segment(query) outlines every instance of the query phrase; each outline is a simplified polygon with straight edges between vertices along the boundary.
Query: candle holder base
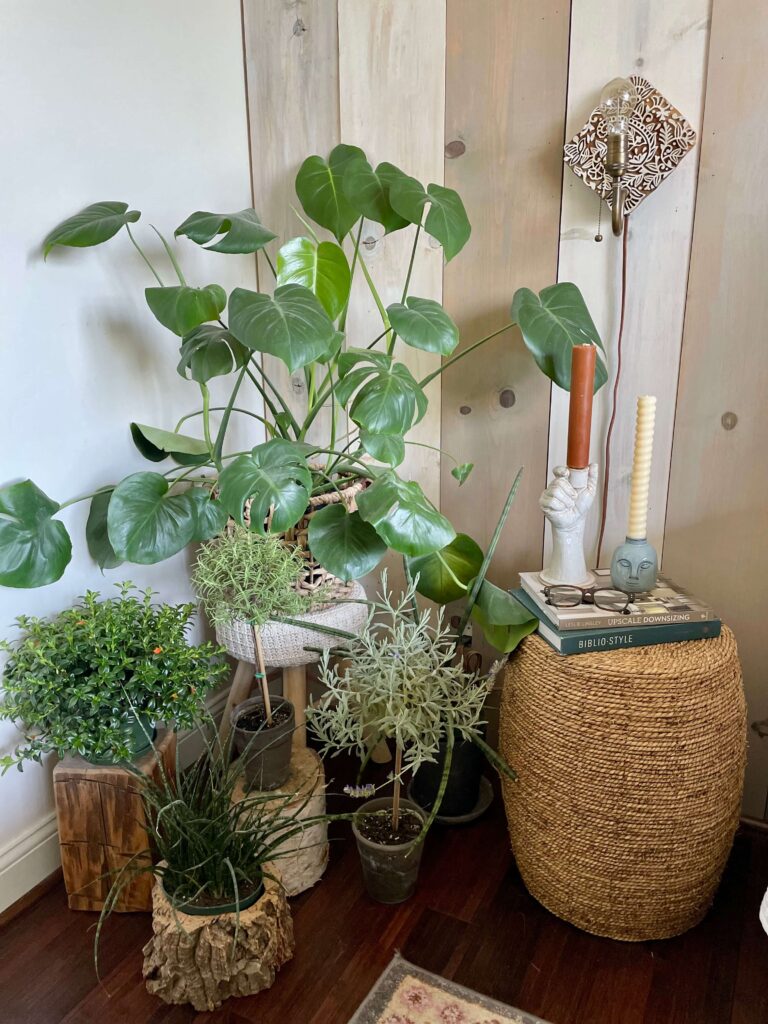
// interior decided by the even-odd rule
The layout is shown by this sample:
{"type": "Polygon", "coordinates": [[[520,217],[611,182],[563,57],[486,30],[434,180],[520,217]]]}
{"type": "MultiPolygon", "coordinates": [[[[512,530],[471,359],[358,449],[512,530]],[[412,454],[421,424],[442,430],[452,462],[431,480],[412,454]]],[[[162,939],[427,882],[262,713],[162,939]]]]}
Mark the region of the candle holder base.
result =
{"type": "Polygon", "coordinates": [[[658,560],[656,550],[645,538],[640,539],[627,537],[624,543],[617,547],[611,560],[611,580],[614,587],[626,593],[645,593],[655,588],[657,581],[658,560]]]}
{"type": "Polygon", "coordinates": [[[553,543],[549,559],[539,577],[547,585],[570,585],[585,588],[593,585],[596,579],[586,566],[583,549],[585,520],[596,493],[598,477],[598,464],[592,464],[586,469],[571,469],[561,466],[554,468],[554,478],[540,497],[540,506],[551,526],[553,543]]]}

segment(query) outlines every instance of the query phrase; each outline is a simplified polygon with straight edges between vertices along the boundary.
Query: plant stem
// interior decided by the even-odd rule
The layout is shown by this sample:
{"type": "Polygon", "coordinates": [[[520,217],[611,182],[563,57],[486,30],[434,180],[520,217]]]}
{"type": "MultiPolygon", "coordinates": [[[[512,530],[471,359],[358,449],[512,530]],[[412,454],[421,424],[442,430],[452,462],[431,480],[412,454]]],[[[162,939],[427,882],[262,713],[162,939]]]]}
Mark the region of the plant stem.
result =
{"type": "Polygon", "coordinates": [[[400,807],[401,787],[400,776],[402,772],[402,747],[400,743],[396,741],[396,746],[394,772],[394,785],[391,820],[391,826],[393,831],[398,832],[400,825],[400,807]]]}
{"type": "Polygon", "coordinates": [[[254,640],[254,644],[256,653],[258,669],[256,675],[259,680],[265,707],[266,723],[268,727],[272,727],[273,723],[270,695],[268,689],[267,679],[264,655],[260,631],[258,626],[253,626],[254,640]]]}
{"type": "Polygon", "coordinates": [[[136,240],[132,232],[128,223],[126,223],[126,227],[130,240],[138,252],[161,287],[165,287],[162,280],[152,264],[136,240]]]}
{"type": "Polygon", "coordinates": [[[277,278],[277,273],[274,265],[268,254],[264,248],[261,251],[276,281],[277,278]]]}
{"type": "Polygon", "coordinates": [[[385,327],[388,331],[391,327],[390,322],[385,308],[373,281],[364,259],[360,254],[359,261],[365,278],[385,327]]]}
{"type": "MultiPolygon", "coordinates": [[[[256,419],[263,424],[271,428],[272,424],[263,417],[256,414],[249,410],[239,407],[233,406],[231,410],[233,412],[243,414],[256,419]]],[[[179,429],[183,423],[192,418],[202,415],[202,409],[197,411],[187,414],[180,419],[174,428],[174,432],[178,433],[179,429]]],[[[221,412],[226,411],[226,406],[211,406],[209,412],[221,412]]]]}
{"type": "Polygon", "coordinates": [[[113,490],[115,485],[106,485],[97,489],[93,492],[65,501],[59,505],[59,510],[60,510],[91,498],[106,491],[113,490]]]}
{"type": "Polygon", "coordinates": [[[438,447],[421,442],[406,441],[404,443],[411,446],[417,446],[426,448],[437,452],[445,456],[457,465],[458,465],[458,460],[450,453],[438,447]]]}
{"type": "Polygon", "coordinates": [[[441,374],[452,365],[485,343],[514,326],[515,322],[510,322],[501,328],[495,331],[469,346],[456,355],[452,357],[445,362],[437,369],[422,379],[419,383],[422,388],[426,387],[434,378],[441,374]]]}
{"type": "Polygon", "coordinates": [[[150,225],[160,239],[171,262],[181,285],[186,287],[187,283],[169,244],[159,230],[154,225],[150,225]]]}
{"type": "Polygon", "coordinates": [[[245,376],[247,363],[241,369],[237,377],[218,430],[213,453],[214,459],[220,459],[222,452],[226,433],[236,397],[245,376]]]}
{"type": "Polygon", "coordinates": [[[218,469],[221,469],[220,459],[216,457],[210,429],[210,393],[206,384],[200,384],[203,401],[203,430],[205,442],[209,450],[212,461],[214,461],[218,469]]]}
{"type": "Polygon", "coordinates": [[[369,350],[373,348],[378,342],[388,334],[389,334],[392,329],[391,327],[385,330],[381,333],[370,343],[365,347],[369,350]]]}
{"type": "Polygon", "coordinates": [[[297,218],[307,230],[316,244],[319,244],[319,239],[311,224],[306,220],[292,204],[289,204],[291,210],[297,218]]]}
{"type": "Polygon", "coordinates": [[[364,219],[361,217],[359,223],[357,237],[354,243],[353,256],[350,271],[350,291],[343,310],[340,317],[338,326],[340,331],[344,331],[351,299],[351,293],[353,280],[358,258],[361,237],[364,219]]]}
{"type": "MultiPolygon", "coordinates": [[[[421,224],[418,224],[416,230],[405,281],[401,299],[401,304],[405,303],[412,274],[417,247],[421,229],[421,224]]],[[[390,356],[393,352],[397,336],[396,332],[393,331],[391,336],[388,340],[387,351],[390,356]]]]}
{"type": "MultiPolygon", "coordinates": [[[[300,439],[300,428],[292,412],[280,393],[270,379],[259,362],[252,359],[251,362],[262,376],[265,382],[269,387],[282,407],[282,411],[289,417],[291,426],[297,439],[300,439]]],[[[261,394],[265,402],[272,413],[273,417],[277,418],[278,414],[277,410],[274,404],[268,397],[264,389],[254,376],[250,369],[247,370],[248,375],[261,394]]]]}

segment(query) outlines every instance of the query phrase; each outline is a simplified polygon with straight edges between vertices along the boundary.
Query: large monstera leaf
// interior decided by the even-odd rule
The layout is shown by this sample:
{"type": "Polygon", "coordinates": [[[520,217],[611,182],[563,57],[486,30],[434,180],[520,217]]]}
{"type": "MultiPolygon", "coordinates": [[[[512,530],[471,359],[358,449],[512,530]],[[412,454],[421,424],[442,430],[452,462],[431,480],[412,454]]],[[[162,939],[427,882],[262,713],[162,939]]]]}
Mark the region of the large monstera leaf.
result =
{"type": "Polygon", "coordinates": [[[374,171],[365,157],[358,157],[350,160],[346,167],[343,180],[344,193],[350,204],[358,213],[370,220],[383,225],[387,234],[407,226],[410,222],[400,215],[392,208],[389,198],[390,188],[394,178],[404,173],[390,163],[380,163],[374,171]]]}
{"type": "Polygon", "coordinates": [[[459,341],[459,332],[457,326],[440,303],[434,300],[409,295],[404,304],[395,303],[387,307],[387,313],[392,327],[405,343],[414,348],[446,356],[452,353],[459,341]]]}
{"type": "Polygon", "coordinates": [[[199,211],[192,214],[175,230],[175,236],[183,235],[210,251],[233,254],[249,254],[261,250],[267,243],[275,238],[275,234],[262,225],[255,210],[248,208],[235,213],[221,214],[199,211]],[[205,245],[218,235],[222,236],[214,245],[205,245]]]}
{"type": "Polygon", "coordinates": [[[183,337],[180,352],[181,357],[177,366],[177,372],[186,379],[191,379],[199,383],[205,383],[214,377],[227,375],[234,370],[240,369],[249,361],[250,353],[234,336],[229,330],[214,324],[204,323],[183,337]]]}
{"type": "Polygon", "coordinates": [[[472,618],[481,628],[488,642],[502,653],[508,653],[515,649],[523,638],[533,632],[538,627],[538,619],[534,617],[509,593],[484,580],[480,588],[475,606],[472,611],[472,618]]]}
{"type": "Polygon", "coordinates": [[[278,357],[285,363],[291,373],[324,356],[331,351],[337,339],[337,333],[331,320],[314,294],[307,288],[298,284],[286,284],[276,288],[273,296],[240,288],[233,290],[229,302],[229,327],[238,340],[250,350],[264,352],[278,357]]]}
{"type": "Polygon", "coordinates": [[[373,527],[362,519],[359,512],[348,512],[341,502],[321,509],[314,514],[310,520],[308,540],[313,554],[323,566],[336,576],[346,581],[359,578],[372,571],[385,555],[388,547],[373,527]]]}
{"type": "Polygon", "coordinates": [[[351,272],[345,253],[341,247],[331,242],[316,242],[310,238],[298,237],[288,242],[279,249],[277,260],[277,285],[298,284],[308,288],[319,300],[329,317],[334,320],[341,314],[349,296],[351,281],[351,272]]]}
{"type": "Polygon", "coordinates": [[[182,465],[202,465],[210,461],[210,452],[204,440],[135,422],[130,424],[132,438],[137,448],[146,459],[153,462],[159,462],[171,456],[182,465]]]}
{"type": "Polygon", "coordinates": [[[194,288],[186,286],[153,287],[145,289],[146,301],[158,321],[164,326],[180,337],[188,334],[201,324],[209,321],[216,320],[226,305],[226,293],[220,285],[213,284],[200,288],[194,288]]]}
{"type": "Polygon", "coordinates": [[[453,259],[462,249],[470,237],[471,227],[462,200],[455,190],[432,183],[425,189],[417,179],[400,172],[393,176],[389,193],[391,204],[395,211],[411,223],[418,224],[422,222],[424,207],[430,205],[423,228],[442,245],[446,261],[453,259]]]}
{"type": "Polygon", "coordinates": [[[385,353],[356,349],[351,349],[341,354],[339,361],[340,381],[336,389],[336,397],[342,406],[346,406],[354,394],[349,411],[350,418],[370,435],[403,435],[425,414],[428,401],[419,384],[404,364],[396,363],[385,353]]]}
{"type": "Polygon", "coordinates": [[[168,481],[160,474],[149,472],[140,472],[131,475],[118,484],[110,499],[107,514],[108,537],[117,558],[140,564],[152,564],[165,560],[178,552],[193,540],[197,527],[197,506],[189,491],[177,494],[170,494],[168,481]]]}
{"type": "Polygon", "coordinates": [[[361,518],[372,525],[386,544],[394,550],[411,557],[427,554],[445,547],[455,538],[455,532],[449,521],[432,505],[416,482],[403,481],[390,469],[380,474],[369,488],[361,493],[356,500],[361,518]]]}
{"type": "Polygon", "coordinates": [[[64,525],[51,517],[61,508],[29,479],[0,489],[0,585],[17,588],[30,588],[43,586],[59,580],[71,558],[71,541],[64,525]]]}
{"type": "Polygon", "coordinates": [[[467,596],[470,584],[480,571],[483,561],[483,551],[475,541],[466,534],[460,533],[443,549],[418,557],[408,559],[408,569],[412,578],[418,577],[417,590],[426,597],[442,605],[467,596]]]}
{"type": "Polygon", "coordinates": [[[578,287],[567,281],[544,288],[538,295],[527,288],[518,289],[513,299],[512,317],[519,326],[525,343],[540,369],[553,381],[565,390],[570,390],[572,349],[577,345],[594,344],[599,349],[595,373],[594,391],[598,390],[607,380],[605,353],[601,339],[578,287]]]}
{"type": "Polygon", "coordinates": [[[297,175],[295,186],[297,195],[304,210],[311,219],[334,234],[338,242],[342,241],[359,217],[357,210],[351,205],[345,194],[343,185],[345,172],[351,160],[365,159],[365,153],[358,147],[340,144],[332,150],[327,161],[318,155],[309,156],[302,164],[297,175]]]}
{"type": "Polygon", "coordinates": [[[251,500],[250,513],[250,528],[261,533],[265,532],[264,523],[271,509],[271,531],[282,532],[295,525],[307,508],[312,481],[302,448],[284,439],[276,438],[252,448],[251,453],[236,457],[219,475],[220,492],[219,500],[224,509],[239,523],[245,524],[244,512],[246,501],[251,500]]]}
{"type": "Polygon", "coordinates": [[[129,210],[126,203],[110,201],[105,201],[90,205],[58,225],[47,235],[43,243],[43,253],[45,258],[55,246],[88,247],[99,244],[113,237],[124,225],[137,221],[141,215],[139,211],[129,210]]]}

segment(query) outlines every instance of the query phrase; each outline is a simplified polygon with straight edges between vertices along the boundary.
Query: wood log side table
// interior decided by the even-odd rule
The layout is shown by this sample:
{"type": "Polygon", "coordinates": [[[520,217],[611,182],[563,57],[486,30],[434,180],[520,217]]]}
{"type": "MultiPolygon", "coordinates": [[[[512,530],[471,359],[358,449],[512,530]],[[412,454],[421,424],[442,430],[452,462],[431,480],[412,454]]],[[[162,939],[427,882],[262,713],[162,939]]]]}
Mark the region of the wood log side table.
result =
{"type": "Polygon", "coordinates": [[[667,938],[682,933],[702,920],[715,896],[739,820],[746,753],[746,711],[737,648],[731,631],[725,626],[719,638],[564,657],[535,635],[526,638],[505,668],[500,717],[500,751],[518,774],[518,782],[504,781],[504,797],[512,849],[525,884],[535,898],[556,915],[589,932],[627,941],[667,938]]]}
{"type": "MultiPolygon", "coordinates": [[[[149,861],[148,839],[144,828],[145,818],[137,780],[131,772],[118,765],[94,765],[77,756],[63,758],[54,768],[53,777],[62,867],[69,908],[75,910],[98,911],[102,909],[117,872],[132,857],[145,851],[149,861]]],[[[112,910],[119,912],[151,911],[153,877],[149,872],[134,876],[124,888],[112,910]]],[[[160,757],[168,773],[172,774],[175,759],[176,733],[169,730],[159,730],[155,743],[157,754],[152,750],[137,761],[136,765],[146,776],[158,773],[160,757]]]]}

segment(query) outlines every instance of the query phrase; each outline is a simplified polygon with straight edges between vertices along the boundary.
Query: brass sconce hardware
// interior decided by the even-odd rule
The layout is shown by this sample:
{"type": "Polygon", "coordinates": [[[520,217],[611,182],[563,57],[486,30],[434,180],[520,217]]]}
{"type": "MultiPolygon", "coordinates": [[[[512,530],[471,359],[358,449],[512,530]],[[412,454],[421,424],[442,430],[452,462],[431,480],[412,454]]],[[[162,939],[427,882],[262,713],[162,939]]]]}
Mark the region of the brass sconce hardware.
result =
{"type": "Polygon", "coordinates": [[[605,167],[612,180],[611,205],[611,217],[613,234],[618,237],[622,235],[625,201],[625,191],[622,185],[622,180],[627,170],[628,158],[629,122],[638,105],[639,97],[634,84],[628,79],[615,78],[606,85],[601,95],[600,108],[606,127],[606,146],[605,167]]]}

